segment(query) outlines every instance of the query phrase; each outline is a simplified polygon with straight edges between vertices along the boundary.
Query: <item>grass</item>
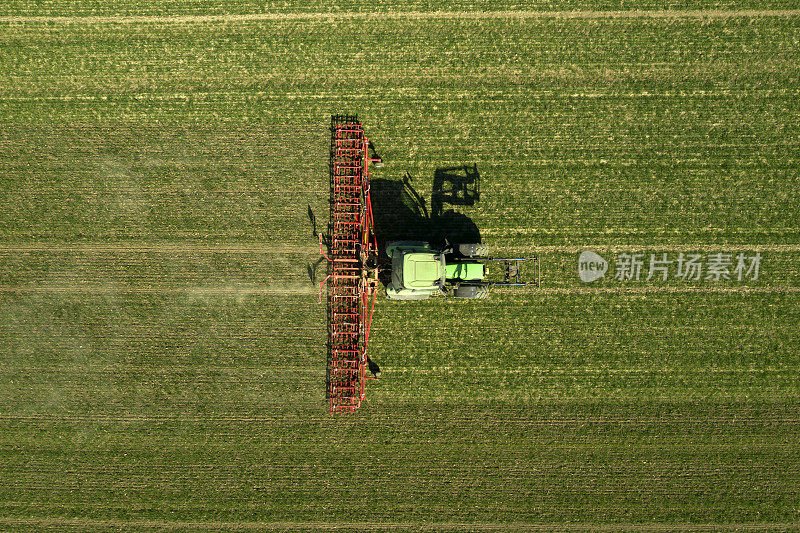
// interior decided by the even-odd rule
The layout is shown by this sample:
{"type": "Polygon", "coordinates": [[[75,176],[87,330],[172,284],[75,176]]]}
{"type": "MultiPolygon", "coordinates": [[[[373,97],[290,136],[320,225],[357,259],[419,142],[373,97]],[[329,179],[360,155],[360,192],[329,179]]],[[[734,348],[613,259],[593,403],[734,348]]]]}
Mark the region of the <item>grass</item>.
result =
{"type": "MultiPolygon", "coordinates": [[[[158,20],[132,23],[0,22],[0,502],[0,529],[415,529],[565,528],[792,529],[800,523],[797,443],[800,401],[798,231],[799,17],[742,15],[730,18],[626,19],[326,19],[181,23],[158,20]],[[496,293],[489,302],[435,301],[377,305],[370,352],[384,372],[356,416],[329,417],[324,400],[325,316],[306,271],[318,258],[308,210],[324,223],[327,211],[327,124],[335,112],[358,112],[387,165],[373,177],[397,181],[408,170],[422,196],[429,198],[436,168],[476,163],[481,176],[481,198],[474,207],[460,207],[496,251],[539,252],[545,282],[541,290],[496,293]],[[763,273],[757,282],[580,283],[576,274],[577,252],[587,246],[612,259],[618,251],[763,251],[763,273]]],[[[220,14],[222,8],[198,2],[101,4],[88,2],[9,3],[0,16],[220,14]]],[[[535,9],[788,8],[788,4],[616,4],[572,3],[535,9]]],[[[225,13],[276,12],[283,8],[232,2],[225,13]]],[[[479,10],[486,6],[460,4],[442,8],[479,10]]]]}

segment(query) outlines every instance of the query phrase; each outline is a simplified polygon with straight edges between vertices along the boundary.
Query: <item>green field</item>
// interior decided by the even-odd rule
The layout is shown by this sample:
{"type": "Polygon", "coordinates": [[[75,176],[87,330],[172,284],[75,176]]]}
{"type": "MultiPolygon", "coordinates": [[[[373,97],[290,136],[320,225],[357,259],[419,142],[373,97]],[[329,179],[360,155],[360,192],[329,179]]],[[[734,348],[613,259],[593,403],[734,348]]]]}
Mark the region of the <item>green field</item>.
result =
{"type": "Polygon", "coordinates": [[[572,0],[500,6],[483,1],[385,3],[335,2],[173,1],[13,0],[0,7],[0,530],[498,530],[800,530],[800,25],[794,2],[572,0]],[[327,219],[329,115],[356,112],[386,163],[372,178],[398,184],[407,171],[421,196],[430,199],[436,169],[476,164],[482,181],[476,205],[452,207],[475,222],[485,242],[500,253],[538,253],[542,267],[541,289],[496,291],[489,301],[377,302],[369,354],[383,369],[356,415],[331,417],[325,400],[326,316],[308,272],[320,255],[308,210],[322,229],[327,219]],[[759,252],[764,256],[757,281],[579,281],[577,254],[586,247],[612,259],[619,253],[759,252]]]}

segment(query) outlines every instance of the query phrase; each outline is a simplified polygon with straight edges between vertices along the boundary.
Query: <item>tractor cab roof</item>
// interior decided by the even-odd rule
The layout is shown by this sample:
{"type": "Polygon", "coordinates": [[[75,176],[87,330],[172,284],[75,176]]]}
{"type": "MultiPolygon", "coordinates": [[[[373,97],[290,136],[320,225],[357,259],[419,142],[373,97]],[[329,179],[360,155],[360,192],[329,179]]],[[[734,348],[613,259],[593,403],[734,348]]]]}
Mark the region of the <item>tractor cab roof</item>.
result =
{"type": "Polygon", "coordinates": [[[395,254],[393,258],[393,281],[396,287],[403,287],[411,289],[435,289],[440,287],[444,277],[445,271],[444,262],[442,257],[433,253],[425,252],[408,252],[395,254]]]}

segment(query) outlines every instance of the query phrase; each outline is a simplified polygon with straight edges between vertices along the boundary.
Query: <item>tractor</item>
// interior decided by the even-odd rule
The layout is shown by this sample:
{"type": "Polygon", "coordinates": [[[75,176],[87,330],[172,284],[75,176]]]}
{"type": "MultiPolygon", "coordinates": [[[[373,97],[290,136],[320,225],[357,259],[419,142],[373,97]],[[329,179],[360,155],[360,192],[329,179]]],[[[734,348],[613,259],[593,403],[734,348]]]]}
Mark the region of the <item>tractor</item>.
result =
{"type": "Polygon", "coordinates": [[[386,287],[386,295],[389,300],[424,300],[435,294],[451,295],[456,298],[471,299],[483,299],[488,297],[490,286],[518,286],[531,285],[538,286],[538,262],[536,257],[528,258],[490,258],[487,244],[469,243],[452,246],[446,242],[444,248],[437,248],[424,241],[396,241],[386,244],[386,251],[391,267],[391,280],[386,287]],[[533,278],[530,282],[521,278],[521,265],[526,262],[533,262],[533,278]],[[500,265],[502,269],[502,279],[490,279],[491,265],[500,265]]]}
{"type": "MultiPolygon", "coordinates": [[[[330,180],[330,216],[327,236],[319,235],[320,252],[329,264],[327,277],[319,285],[319,299],[321,303],[323,286],[327,283],[328,330],[327,395],[331,413],[351,413],[357,410],[365,398],[365,381],[379,377],[379,367],[368,358],[367,349],[381,270],[388,271],[391,279],[386,286],[386,295],[392,300],[421,300],[436,294],[452,295],[457,298],[487,298],[490,287],[496,285],[538,285],[538,262],[536,258],[499,259],[489,257],[487,245],[472,243],[451,246],[448,241],[440,248],[421,241],[397,241],[386,243],[388,262],[382,269],[375,227],[369,171],[369,166],[382,164],[356,115],[333,115],[331,119],[330,180]],[[534,262],[534,280],[529,282],[520,280],[520,265],[526,261],[534,262]],[[490,280],[491,265],[502,265],[503,278],[490,280]]],[[[440,211],[443,200],[458,201],[458,191],[448,193],[443,189],[448,173],[437,174],[437,221],[443,221],[440,211]]]]}

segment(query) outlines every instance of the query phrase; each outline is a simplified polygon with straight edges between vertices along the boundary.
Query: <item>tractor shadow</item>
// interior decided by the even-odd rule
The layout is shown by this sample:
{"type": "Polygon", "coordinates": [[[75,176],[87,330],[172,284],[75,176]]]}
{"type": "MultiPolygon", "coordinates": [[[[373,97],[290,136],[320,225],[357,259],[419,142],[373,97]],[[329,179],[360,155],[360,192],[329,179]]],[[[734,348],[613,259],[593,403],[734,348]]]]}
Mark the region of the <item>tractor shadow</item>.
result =
{"type": "Polygon", "coordinates": [[[386,243],[401,240],[415,240],[428,242],[435,247],[443,247],[447,241],[452,244],[481,242],[480,230],[470,217],[454,210],[449,206],[474,206],[479,199],[480,175],[475,164],[457,167],[440,168],[435,171],[429,211],[427,202],[413,186],[414,178],[407,172],[401,180],[372,179],[370,187],[375,233],[382,263],[387,266],[388,258],[385,254],[386,243]]]}
{"type": "Polygon", "coordinates": [[[435,169],[431,203],[431,217],[437,217],[443,215],[444,205],[473,206],[480,200],[480,175],[477,169],[477,164],[456,167],[435,169]]]}
{"type": "MultiPolygon", "coordinates": [[[[480,175],[475,164],[456,167],[439,168],[435,170],[429,211],[427,202],[414,187],[413,178],[408,172],[400,179],[373,179],[370,183],[370,194],[373,216],[374,230],[379,250],[379,262],[382,266],[380,281],[385,285],[390,282],[389,260],[384,248],[388,242],[402,240],[426,241],[435,247],[444,247],[447,242],[453,244],[481,242],[480,230],[470,217],[454,210],[450,206],[473,206],[479,201],[480,175]]],[[[326,399],[330,399],[332,356],[332,347],[329,341],[326,374],[326,399]]],[[[307,273],[312,283],[317,281],[317,271],[324,263],[324,258],[320,258],[316,263],[306,265],[307,273]]],[[[316,218],[309,205],[308,214],[313,236],[319,236],[316,218]]],[[[368,358],[368,367],[371,374],[377,378],[382,373],[377,363],[368,358]]],[[[327,312],[329,329],[331,323],[332,311],[328,301],[327,312]]],[[[323,245],[327,244],[326,235],[322,234],[323,245]]]]}

